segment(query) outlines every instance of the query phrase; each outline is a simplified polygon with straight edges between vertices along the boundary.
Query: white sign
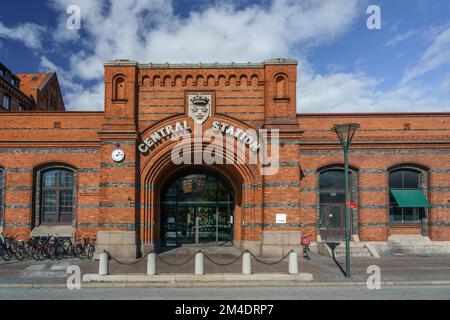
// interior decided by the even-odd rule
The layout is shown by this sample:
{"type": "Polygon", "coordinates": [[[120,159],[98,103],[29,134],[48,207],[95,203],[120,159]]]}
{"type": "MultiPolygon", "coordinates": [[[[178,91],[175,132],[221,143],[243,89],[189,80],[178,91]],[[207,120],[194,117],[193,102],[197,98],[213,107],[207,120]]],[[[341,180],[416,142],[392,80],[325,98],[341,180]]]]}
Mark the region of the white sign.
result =
{"type": "Polygon", "coordinates": [[[279,224],[285,224],[287,221],[287,216],[286,214],[282,214],[278,213],[277,215],[276,213],[276,223],[279,224]]]}

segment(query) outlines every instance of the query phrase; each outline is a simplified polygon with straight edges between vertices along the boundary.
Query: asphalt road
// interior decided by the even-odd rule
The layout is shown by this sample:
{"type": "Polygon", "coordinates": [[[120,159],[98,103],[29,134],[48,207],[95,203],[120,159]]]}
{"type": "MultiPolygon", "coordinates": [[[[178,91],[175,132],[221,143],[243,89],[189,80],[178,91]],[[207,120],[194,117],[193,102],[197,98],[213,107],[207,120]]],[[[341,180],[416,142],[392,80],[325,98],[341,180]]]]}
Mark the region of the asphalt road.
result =
{"type": "Polygon", "coordinates": [[[87,288],[78,290],[58,289],[26,289],[0,288],[0,300],[23,299],[69,299],[138,300],[142,299],[151,300],[280,300],[306,300],[310,299],[339,300],[373,300],[386,299],[415,300],[413,299],[450,300],[450,286],[385,286],[378,290],[370,290],[364,287],[316,287],[254,288],[150,288],[143,289],[133,288],[105,288],[97,289],[87,288]]]}

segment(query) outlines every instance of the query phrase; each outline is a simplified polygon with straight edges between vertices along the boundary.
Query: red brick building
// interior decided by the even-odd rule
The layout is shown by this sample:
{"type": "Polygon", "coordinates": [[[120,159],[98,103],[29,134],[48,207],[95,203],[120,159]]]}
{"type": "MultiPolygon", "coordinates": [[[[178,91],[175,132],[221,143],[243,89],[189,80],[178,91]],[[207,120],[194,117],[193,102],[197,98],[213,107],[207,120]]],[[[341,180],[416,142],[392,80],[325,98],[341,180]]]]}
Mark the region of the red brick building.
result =
{"type": "Polygon", "coordinates": [[[330,131],[333,125],[351,122],[360,124],[350,149],[352,208],[351,232],[355,241],[389,244],[390,236],[398,234],[418,234],[436,243],[450,240],[450,113],[305,114],[296,112],[297,61],[285,59],[274,59],[259,63],[237,64],[140,64],[134,61],[120,60],[105,63],[105,112],[17,112],[1,113],[0,144],[1,225],[4,233],[13,233],[21,237],[51,233],[92,236],[98,234],[98,249],[106,248],[117,256],[133,256],[156,247],[189,244],[231,245],[266,254],[285,252],[299,244],[301,234],[311,235],[313,240],[342,240],[344,215],[343,152],[335,134],[330,131]],[[193,159],[209,147],[212,140],[209,135],[195,135],[196,124],[202,124],[200,132],[213,131],[229,138],[223,147],[240,140],[245,151],[235,163],[220,161],[209,163],[200,157],[201,164],[176,164],[171,156],[180,144],[173,137],[177,131],[192,132],[193,140],[187,143],[187,157],[193,159]],[[259,153],[279,149],[279,157],[264,163],[251,163],[252,152],[259,153]],[[256,136],[241,134],[261,129],[279,130],[270,132],[268,143],[258,149],[256,136]],[[278,132],[279,144],[275,147],[274,132],[278,132]],[[263,169],[268,167],[278,169],[268,174],[263,169]]]}
{"type": "Polygon", "coordinates": [[[13,74],[7,67],[0,63],[0,112],[17,111],[65,111],[64,103],[56,73],[52,72],[47,74],[13,74]]]}

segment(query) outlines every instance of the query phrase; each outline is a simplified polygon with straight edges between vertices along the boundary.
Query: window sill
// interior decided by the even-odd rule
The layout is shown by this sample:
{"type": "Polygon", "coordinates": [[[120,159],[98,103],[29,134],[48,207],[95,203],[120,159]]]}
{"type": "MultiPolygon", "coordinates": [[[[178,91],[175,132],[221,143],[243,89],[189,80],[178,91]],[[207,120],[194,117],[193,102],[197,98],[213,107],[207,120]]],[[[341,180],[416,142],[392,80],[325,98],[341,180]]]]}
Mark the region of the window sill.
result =
{"type": "Polygon", "coordinates": [[[390,226],[393,227],[406,227],[404,228],[411,227],[419,227],[421,226],[421,222],[407,222],[409,223],[390,222],[390,226]]]}
{"type": "Polygon", "coordinates": [[[40,236],[56,235],[64,237],[73,237],[75,232],[75,228],[73,226],[69,225],[47,225],[41,224],[33,229],[31,233],[31,237],[40,236]]]}

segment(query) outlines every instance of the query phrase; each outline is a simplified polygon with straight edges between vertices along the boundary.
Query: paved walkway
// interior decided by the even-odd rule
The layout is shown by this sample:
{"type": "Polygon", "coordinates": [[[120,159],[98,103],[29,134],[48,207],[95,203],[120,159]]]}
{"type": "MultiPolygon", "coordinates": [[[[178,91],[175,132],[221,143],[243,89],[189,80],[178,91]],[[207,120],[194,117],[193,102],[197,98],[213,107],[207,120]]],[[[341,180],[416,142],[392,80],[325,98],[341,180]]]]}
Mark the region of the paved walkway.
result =
{"type": "MultiPolygon", "coordinates": [[[[381,270],[382,281],[450,281],[450,256],[408,256],[390,255],[384,256],[380,259],[370,258],[352,258],[352,279],[346,279],[339,267],[332,259],[314,254],[309,262],[299,258],[299,271],[313,274],[314,282],[364,282],[368,279],[367,267],[371,265],[378,265],[381,270]]],[[[0,263],[0,284],[29,283],[65,283],[67,276],[65,272],[69,265],[80,265],[82,274],[98,272],[98,262],[76,259],[65,259],[60,261],[54,260],[39,261],[29,260],[18,262],[0,263]]],[[[110,262],[110,274],[141,273],[146,273],[146,259],[132,265],[122,265],[114,261],[110,262]]],[[[164,263],[157,257],[157,273],[194,273],[194,259],[182,266],[172,266],[164,263]]],[[[241,259],[229,266],[222,266],[216,265],[205,259],[205,273],[241,273],[241,259]]],[[[287,260],[275,265],[265,265],[253,260],[252,269],[254,273],[266,273],[270,272],[287,273],[288,264],[287,260]]],[[[187,260],[192,254],[183,254],[169,255],[165,254],[163,259],[170,263],[180,263],[187,260]]],[[[212,259],[221,263],[229,262],[236,258],[235,254],[211,254],[212,259]]],[[[343,258],[339,258],[337,262],[344,268],[343,258]]],[[[264,260],[271,261],[266,258],[264,260]]]]}

